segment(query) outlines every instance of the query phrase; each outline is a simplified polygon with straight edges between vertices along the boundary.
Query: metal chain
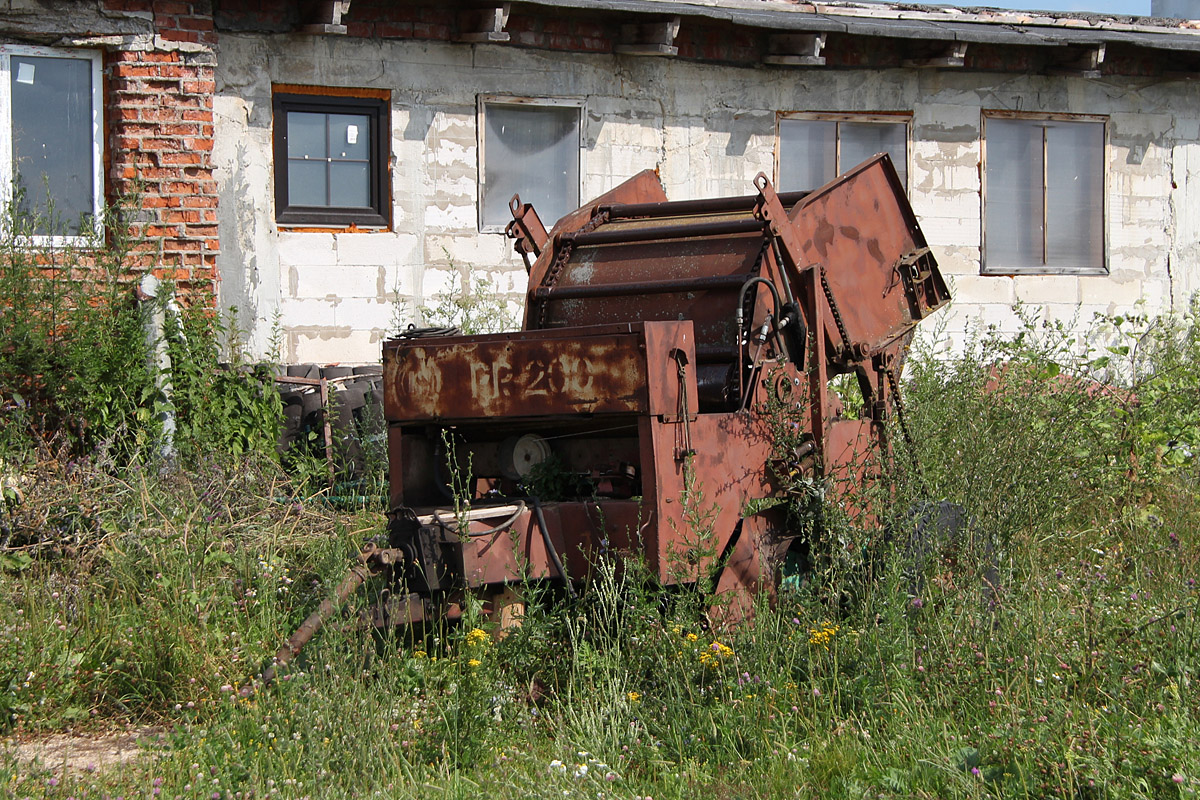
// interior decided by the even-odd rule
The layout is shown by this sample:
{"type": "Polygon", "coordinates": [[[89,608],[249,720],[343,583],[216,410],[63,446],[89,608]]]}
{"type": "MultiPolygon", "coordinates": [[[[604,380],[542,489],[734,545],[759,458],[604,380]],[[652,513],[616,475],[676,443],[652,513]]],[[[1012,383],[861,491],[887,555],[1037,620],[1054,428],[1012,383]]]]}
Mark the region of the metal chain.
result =
{"type": "MultiPolygon", "coordinates": [[[[555,259],[542,282],[541,288],[550,288],[554,286],[560,274],[571,254],[574,244],[572,239],[560,239],[558,251],[555,255],[555,259]]],[[[545,297],[539,300],[537,326],[540,330],[546,326],[548,308],[548,301],[545,297]]]]}
{"type": "Polygon", "coordinates": [[[908,425],[907,416],[902,394],[894,370],[890,368],[884,372],[891,390],[891,394],[896,411],[897,420],[908,449],[913,468],[922,484],[925,482],[923,471],[916,454],[915,440],[908,425]]]}
{"type": "MultiPolygon", "coordinates": [[[[555,285],[573,250],[574,244],[573,234],[570,239],[565,235],[559,239],[559,248],[555,256],[554,261],[543,280],[541,288],[551,288],[555,285]]],[[[591,217],[587,223],[574,234],[588,233],[607,222],[609,218],[609,213],[607,209],[591,217]]],[[[541,299],[539,305],[537,323],[538,328],[544,328],[546,324],[547,308],[547,300],[541,299]]]]}
{"type": "Polygon", "coordinates": [[[825,267],[820,267],[820,277],[822,286],[824,293],[833,315],[838,330],[844,345],[848,350],[851,346],[851,342],[847,332],[838,307],[827,279],[825,267]]]}

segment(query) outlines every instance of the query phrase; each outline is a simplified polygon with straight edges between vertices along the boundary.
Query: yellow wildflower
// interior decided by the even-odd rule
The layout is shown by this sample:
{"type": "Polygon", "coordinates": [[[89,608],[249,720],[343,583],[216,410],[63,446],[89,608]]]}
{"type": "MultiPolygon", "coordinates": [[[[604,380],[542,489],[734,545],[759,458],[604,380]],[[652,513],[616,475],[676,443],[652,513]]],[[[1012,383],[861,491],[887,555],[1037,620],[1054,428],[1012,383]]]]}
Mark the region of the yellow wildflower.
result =
{"type": "Polygon", "coordinates": [[[828,650],[829,643],[833,640],[840,628],[840,626],[825,623],[819,628],[809,628],[809,643],[813,645],[821,646],[828,650]]]}
{"type": "Polygon", "coordinates": [[[639,703],[642,696],[640,692],[634,691],[630,691],[627,693],[627,697],[630,703],[639,703]]]}
{"type": "Polygon", "coordinates": [[[689,642],[696,642],[699,638],[697,634],[693,633],[689,633],[685,636],[689,642]]]}
{"type": "Polygon", "coordinates": [[[467,633],[466,638],[467,645],[472,647],[479,646],[485,643],[489,637],[488,636],[487,632],[479,628],[475,628],[467,633]]]}
{"type": "Polygon", "coordinates": [[[475,668],[481,665],[482,662],[478,659],[471,658],[468,662],[468,666],[475,668]]]}

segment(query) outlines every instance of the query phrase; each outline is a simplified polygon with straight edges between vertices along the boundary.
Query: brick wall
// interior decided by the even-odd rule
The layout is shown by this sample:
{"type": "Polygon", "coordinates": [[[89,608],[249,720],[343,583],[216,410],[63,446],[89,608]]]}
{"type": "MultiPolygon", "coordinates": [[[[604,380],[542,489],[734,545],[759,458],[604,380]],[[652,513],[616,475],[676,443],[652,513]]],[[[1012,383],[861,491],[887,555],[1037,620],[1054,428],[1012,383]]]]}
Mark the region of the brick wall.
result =
{"type": "Polygon", "coordinates": [[[215,61],[211,48],[215,41],[211,3],[170,0],[104,0],[107,10],[132,13],[152,21],[153,36],[139,37],[127,48],[112,50],[106,55],[106,99],[108,187],[113,197],[136,194],[135,230],[144,238],[136,267],[152,267],[157,275],[176,281],[183,297],[194,302],[214,302],[218,279],[217,187],[212,166],[214,73],[215,61]]]}

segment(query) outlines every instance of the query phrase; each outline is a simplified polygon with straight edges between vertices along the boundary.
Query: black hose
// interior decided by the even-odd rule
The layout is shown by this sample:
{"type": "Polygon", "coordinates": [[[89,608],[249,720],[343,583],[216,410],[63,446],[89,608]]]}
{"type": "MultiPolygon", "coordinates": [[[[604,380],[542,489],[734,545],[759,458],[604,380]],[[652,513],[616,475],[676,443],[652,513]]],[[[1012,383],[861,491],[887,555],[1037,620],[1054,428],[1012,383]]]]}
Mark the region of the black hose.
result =
{"type": "MultiPolygon", "coordinates": [[[[526,507],[523,501],[518,500],[516,511],[505,522],[483,531],[471,531],[468,525],[467,535],[474,537],[490,536],[503,530],[510,527],[518,518],[525,511],[526,507]]],[[[449,527],[457,522],[455,520],[445,521],[439,515],[436,509],[432,513],[433,519],[443,528],[450,531],[458,532],[458,528],[449,527]]]]}
{"type": "Polygon", "coordinates": [[[544,543],[551,561],[564,581],[569,596],[573,599],[577,596],[567,575],[557,552],[551,540],[540,502],[537,498],[532,496],[528,498],[534,510],[537,523],[541,531],[544,543]]]}
{"type": "Polygon", "coordinates": [[[461,332],[459,328],[454,326],[440,327],[426,327],[418,328],[414,324],[410,323],[407,328],[399,333],[397,338],[406,339],[418,339],[451,336],[457,335],[461,332]]]}

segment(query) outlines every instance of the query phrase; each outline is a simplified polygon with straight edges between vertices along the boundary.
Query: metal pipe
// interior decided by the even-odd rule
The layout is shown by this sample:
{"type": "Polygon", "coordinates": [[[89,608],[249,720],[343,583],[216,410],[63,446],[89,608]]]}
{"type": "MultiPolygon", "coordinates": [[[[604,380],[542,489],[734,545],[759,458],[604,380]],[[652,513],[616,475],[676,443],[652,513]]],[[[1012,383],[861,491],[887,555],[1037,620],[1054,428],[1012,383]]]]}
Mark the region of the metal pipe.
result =
{"type": "MultiPolygon", "coordinates": [[[[712,198],[684,201],[632,204],[619,204],[598,207],[597,212],[608,212],[609,219],[650,218],[729,212],[753,209],[758,200],[758,195],[712,198]]],[[[811,192],[805,191],[794,191],[777,194],[782,204],[786,206],[798,202],[811,192]]]]}
{"type": "Polygon", "coordinates": [[[635,227],[603,227],[592,232],[571,234],[563,234],[561,238],[564,243],[569,241],[578,246],[582,246],[702,237],[711,237],[760,232],[764,229],[763,221],[750,217],[743,219],[699,222],[657,226],[635,227]]]}
{"type": "Polygon", "coordinates": [[[744,273],[735,275],[717,276],[680,280],[645,281],[640,282],[552,287],[539,287],[533,292],[536,299],[567,299],[635,295],[675,293],[729,289],[740,286],[746,281],[744,273]]]}
{"type": "Polygon", "coordinates": [[[354,565],[336,588],[332,596],[322,601],[317,610],[309,616],[277,652],[272,663],[258,676],[257,681],[252,680],[242,687],[238,694],[242,697],[250,697],[254,692],[259,684],[266,686],[275,679],[278,669],[290,662],[322,627],[329,617],[333,615],[360,586],[373,575],[366,562],[367,551],[360,555],[361,563],[354,565]]]}

